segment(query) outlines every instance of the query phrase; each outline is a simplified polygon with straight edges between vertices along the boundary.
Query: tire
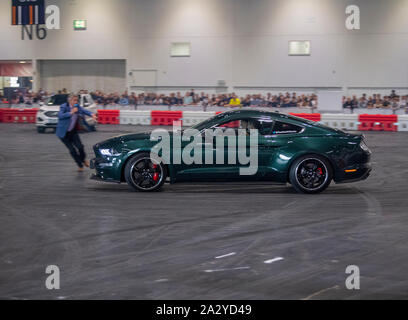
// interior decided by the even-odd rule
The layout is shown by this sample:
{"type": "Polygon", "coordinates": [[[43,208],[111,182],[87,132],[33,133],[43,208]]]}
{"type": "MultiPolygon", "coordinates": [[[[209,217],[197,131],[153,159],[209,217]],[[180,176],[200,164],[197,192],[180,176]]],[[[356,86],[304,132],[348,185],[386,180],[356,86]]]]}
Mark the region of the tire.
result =
{"type": "Polygon", "coordinates": [[[157,191],[161,189],[167,177],[167,169],[165,165],[159,160],[151,159],[150,154],[148,153],[141,153],[136,155],[128,161],[125,167],[124,172],[124,176],[126,181],[128,185],[137,191],[146,192],[150,192],[157,191]]]}
{"type": "Polygon", "coordinates": [[[298,193],[315,194],[324,191],[331,183],[333,175],[333,171],[331,165],[327,159],[318,155],[305,155],[295,160],[290,169],[289,176],[289,181],[298,193]]]}
{"type": "Polygon", "coordinates": [[[41,133],[45,133],[45,128],[41,127],[37,127],[37,132],[43,134],[41,133]]]}

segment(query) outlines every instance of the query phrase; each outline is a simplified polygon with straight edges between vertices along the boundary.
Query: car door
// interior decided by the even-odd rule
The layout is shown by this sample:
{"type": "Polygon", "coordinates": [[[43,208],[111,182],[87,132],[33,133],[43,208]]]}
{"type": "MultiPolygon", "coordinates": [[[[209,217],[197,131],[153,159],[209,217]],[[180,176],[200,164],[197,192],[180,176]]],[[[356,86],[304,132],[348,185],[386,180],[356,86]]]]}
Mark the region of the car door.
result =
{"type": "Polygon", "coordinates": [[[273,128],[270,134],[261,137],[259,145],[260,155],[260,178],[263,180],[269,180],[285,182],[286,180],[286,165],[291,156],[291,152],[290,150],[295,140],[304,129],[303,127],[286,122],[283,120],[279,119],[274,121],[273,128]]]}
{"type": "MultiPolygon", "coordinates": [[[[191,151],[191,154],[201,153],[196,157],[201,157],[201,163],[185,164],[185,163],[173,165],[177,175],[177,180],[181,181],[192,180],[198,180],[211,181],[237,179],[240,167],[237,164],[237,152],[236,148],[237,138],[237,131],[239,128],[240,122],[239,118],[225,123],[220,123],[204,130],[200,132],[200,142],[196,144],[194,150],[191,151]]],[[[181,149],[185,149],[190,142],[181,142],[181,149]]]]}
{"type": "MultiPolygon", "coordinates": [[[[272,164],[280,148],[285,144],[285,140],[277,136],[273,135],[273,130],[275,123],[274,119],[268,116],[262,116],[260,117],[255,117],[247,119],[250,124],[249,130],[256,129],[258,133],[257,141],[256,145],[251,145],[250,140],[250,136],[246,136],[246,154],[248,156],[256,150],[257,162],[255,163],[245,165],[240,163],[240,171],[237,179],[242,180],[265,180],[272,179],[274,175],[274,170],[272,164]],[[250,166],[254,167],[257,166],[256,174],[246,175],[242,169],[246,168],[248,172],[253,172],[253,170],[248,170],[250,166]]],[[[245,152],[245,150],[241,149],[240,148],[239,153],[245,152]]]]}
{"type": "MultiPolygon", "coordinates": [[[[212,129],[222,130],[222,135],[224,138],[224,144],[217,143],[216,137],[212,141],[212,155],[215,163],[211,165],[205,164],[206,174],[211,178],[217,180],[257,180],[269,177],[268,173],[271,169],[270,163],[276,151],[283,143],[282,139],[271,136],[274,124],[273,118],[266,116],[260,117],[249,117],[237,118],[220,124],[212,129]],[[238,133],[244,134],[245,146],[238,148],[239,142],[238,133]],[[257,140],[251,142],[251,130],[257,130],[258,134],[257,140]],[[216,159],[223,153],[223,163],[216,163],[216,159]]],[[[203,151],[203,156],[211,152],[209,148],[203,151]]],[[[207,142],[207,147],[210,147],[207,142]]]]}
{"type": "Polygon", "coordinates": [[[240,118],[223,124],[221,127],[244,129],[250,133],[250,129],[255,129],[258,133],[257,142],[251,144],[249,134],[245,137],[246,141],[245,148],[236,148],[238,141],[230,145],[231,140],[225,140],[224,146],[213,145],[213,153],[223,147],[224,153],[224,161],[231,156],[236,158],[236,164],[229,164],[225,162],[221,165],[216,165],[212,167],[212,174],[216,177],[224,177],[229,180],[282,180],[281,164],[286,161],[285,151],[293,141],[293,138],[297,136],[304,128],[263,115],[258,117],[252,117],[240,118]],[[256,162],[251,159],[249,163],[242,163],[242,159],[246,160],[250,154],[256,155],[256,162]],[[242,124],[246,122],[246,127],[242,124]],[[243,152],[246,155],[242,156],[243,152]]]}
{"type": "MultiPolygon", "coordinates": [[[[205,131],[201,131],[201,140],[199,144],[191,153],[199,152],[202,160],[200,164],[184,164],[174,166],[179,181],[186,180],[221,181],[222,180],[241,180],[245,181],[252,180],[272,180],[280,174],[279,169],[279,158],[281,150],[287,146],[293,133],[296,133],[290,125],[274,121],[273,117],[265,116],[258,117],[246,117],[230,119],[207,129],[214,133],[219,133],[205,139],[205,131]],[[238,144],[238,135],[239,129],[246,130],[249,134],[251,129],[258,130],[258,137],[256,142],[251,145],[250,140],[250,135],[245,135],[245,148],[237,148],[238,144]],[[247,157],[256,154],[256,161],[251,161],[248,163],[242,163],[247,157]],[[224,140],[221,144],[219,139],[224,140]]],[[[185,148],[190,142],[182,142],[181,149],[185,148]]]]}

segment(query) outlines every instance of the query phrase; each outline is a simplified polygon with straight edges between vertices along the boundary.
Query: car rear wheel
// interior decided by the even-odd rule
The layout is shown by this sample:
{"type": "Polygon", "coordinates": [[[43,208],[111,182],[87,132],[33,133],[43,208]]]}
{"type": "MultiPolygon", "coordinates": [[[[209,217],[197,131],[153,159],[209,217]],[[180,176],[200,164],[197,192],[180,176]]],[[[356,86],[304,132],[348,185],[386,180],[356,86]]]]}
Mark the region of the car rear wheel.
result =
{"type": "Polygon", "coordinates": [[[330,185],[333,175],[330,163],[323,157],[316,155],[308,155],[300,157],[291,165],[289,177],[290,182],[296,191],[300,193],[314,194],[322,192],[330,185]]]}
{"type": "Polygon", "coordinates": [[[133,188],[138,191],[146,192],[150,192],[159,190],[163,185],[167,177],[167,173],[165,165],[158,159],[151,158],[149,153],[143,153],[135,156],[126,164],[124,173],[126,182],[133,188]]]}

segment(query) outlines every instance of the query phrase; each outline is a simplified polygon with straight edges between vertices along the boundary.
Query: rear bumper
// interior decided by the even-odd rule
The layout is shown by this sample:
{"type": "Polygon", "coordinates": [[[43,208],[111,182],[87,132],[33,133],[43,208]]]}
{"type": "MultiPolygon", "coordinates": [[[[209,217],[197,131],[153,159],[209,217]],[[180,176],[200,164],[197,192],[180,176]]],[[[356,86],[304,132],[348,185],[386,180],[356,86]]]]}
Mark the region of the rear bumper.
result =
{"type": "Polygon", "coordinates": [[[348,183],[360,181],[364,180],[368,178],[372,170],[372,166],[371,163],[367,163],[363,164],[359,164],[351,168],[345,170],[341,173],[339,173],[337,178],[335,182],[338,183],[348,183]],[[346,172],[349,170],[354,170],[352,171],[346,172]]]}

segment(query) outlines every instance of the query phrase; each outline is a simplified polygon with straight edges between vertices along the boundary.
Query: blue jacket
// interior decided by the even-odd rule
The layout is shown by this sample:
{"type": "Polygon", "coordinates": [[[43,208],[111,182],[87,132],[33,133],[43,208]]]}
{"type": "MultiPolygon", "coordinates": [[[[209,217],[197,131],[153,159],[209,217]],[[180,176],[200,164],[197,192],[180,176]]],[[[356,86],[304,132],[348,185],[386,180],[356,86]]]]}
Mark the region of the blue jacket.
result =
{"type": "MultiPolygon", "coordinates": [[[[60,110],[58,114],[58,119],[59,119],[56,131],[56,135],[61,139],[65,137],[71,121],[71,108],[69,104],[67,103],[63,103],[65,104],[61,105],[60,110]]],[[[90,116],[92,116],[92,112],[89,111],[78,105],[74,106],[78,108],[78,120],[85,117],[85,115],[90,116]]]]}

